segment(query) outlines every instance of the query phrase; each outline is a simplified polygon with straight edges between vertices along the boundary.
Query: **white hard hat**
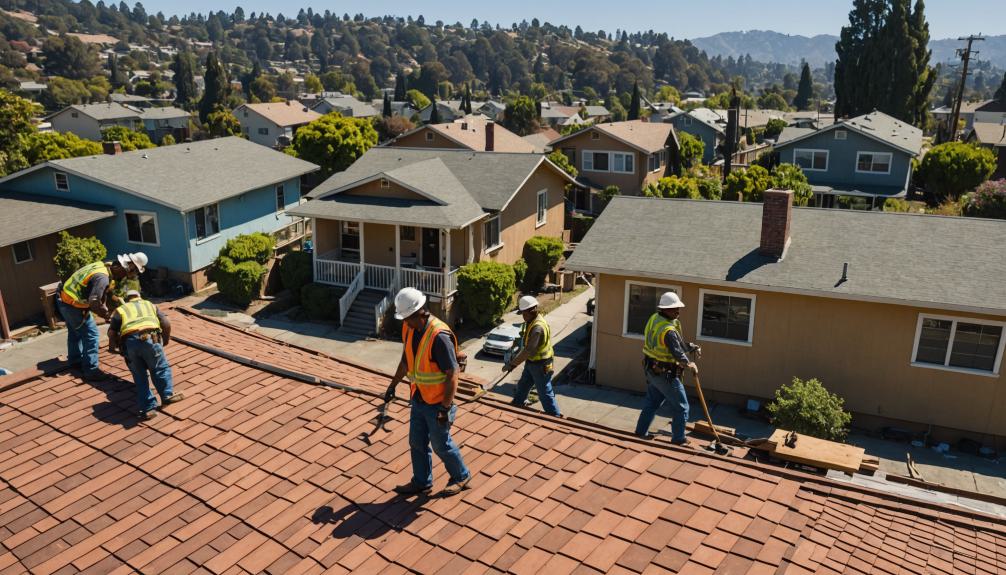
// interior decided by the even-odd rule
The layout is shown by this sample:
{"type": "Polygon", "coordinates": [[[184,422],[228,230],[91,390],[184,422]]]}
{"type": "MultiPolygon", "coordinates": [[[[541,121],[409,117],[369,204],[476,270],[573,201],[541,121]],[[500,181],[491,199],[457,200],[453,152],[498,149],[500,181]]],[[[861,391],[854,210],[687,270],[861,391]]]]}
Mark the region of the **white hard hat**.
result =
{"type": "Polygon", "coordinates": [[[657,307],[660,309],[682,308],[686,306],[675,292],[669,291],[662,294],[657,307]]]}
{"type": "Polygon", "coordinates": [[[125,254],[121,254],[117,256],[118,261],[123,267],[128,269],[130,263],[135,265],[139,273],[143,273],[148,262],[147,256],[142,252],[135,252],[137,253],[125,254]]]}
{"type": "Polygon", "coordinates": [[[136,290],[128,290],[125,294],[125,299],[128,300],[133,297],[140,297],[140,292],[136,290]]]}
{"type": "Polygon", "coordinates": [[[527,295],[520,298],[518,303],[518,307],[519,311],[523,312],[536,307],[539,305],[538,301],[533,296],[527,295]]]}
{"type": "Polygon", "coordinates": [[[426,296],[416,288],[411,287],[407,287],[400,290],[395,298],[395,318],[399,320],[405,319],[420,310],[425,304],[427,300],[426,296]]]}

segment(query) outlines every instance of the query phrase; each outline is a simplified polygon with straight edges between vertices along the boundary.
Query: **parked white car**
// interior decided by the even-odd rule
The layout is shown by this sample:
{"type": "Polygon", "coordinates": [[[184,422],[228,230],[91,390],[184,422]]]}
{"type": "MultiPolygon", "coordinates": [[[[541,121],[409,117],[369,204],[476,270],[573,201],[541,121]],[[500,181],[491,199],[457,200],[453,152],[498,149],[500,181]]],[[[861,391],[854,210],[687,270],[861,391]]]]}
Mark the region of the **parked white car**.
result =
{"type": "Polygon", "coordinates": [[[494,328],[486,337],[483,346],[483,352],[494,355],[505,356],[515,347],[517,341],[520,336],[520,329],[517,325],[503,324],[494,328]]]}

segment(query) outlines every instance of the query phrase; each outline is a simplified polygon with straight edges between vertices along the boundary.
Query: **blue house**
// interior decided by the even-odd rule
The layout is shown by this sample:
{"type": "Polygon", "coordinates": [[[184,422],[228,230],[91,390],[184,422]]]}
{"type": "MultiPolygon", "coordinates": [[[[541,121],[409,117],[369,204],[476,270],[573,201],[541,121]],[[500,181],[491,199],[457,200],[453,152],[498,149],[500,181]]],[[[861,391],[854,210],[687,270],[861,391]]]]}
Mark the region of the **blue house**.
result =
{"type": "Polygon", "coordinates": [[[906,195],[912,172],[912,159],[920,154],[922,143],[922,131],[881,112],[875,111],[855,118],[842,120],[821,129],[788,127],[783,130],[774,149],[780,162],[792,163],[801,167],[815,193],[814,205],[821,207],[835,207],[837,197],[853,200],[849,205],[870,208],[880,205],[888,198],[900,198],[906,195]]]}
{"type": "Polygon", "coordinates": [[[206,272],[227,240],[237,235],[254,232],[275,233],[280,243],[302,237],[303,219],[287,215],[286,210],[298,204],[301,196],[300,177],[316,170],[318,166],[236,137],[231,137],[114,154],[113,146],[107,147],[109,154],[49,161],[0,179],[0,190],[106,206],[116,211],[115,216],[94,223],[94,232],[111,254],[142,251],[148,255],[151,268],[167,268],[170,275],[198,290],[208,283],[206,272]]]}
{"type": "Polygon", "coordinates": [[[701,140],[704,145],[702,163],[710,165],[718,158],[717,148],[725,138],[725,120],[714,111],[707,108],[697,108],[690,111],[678,113],[665,120],[673,125],[675,130],[679,133],[687,133],[701,140]]]}

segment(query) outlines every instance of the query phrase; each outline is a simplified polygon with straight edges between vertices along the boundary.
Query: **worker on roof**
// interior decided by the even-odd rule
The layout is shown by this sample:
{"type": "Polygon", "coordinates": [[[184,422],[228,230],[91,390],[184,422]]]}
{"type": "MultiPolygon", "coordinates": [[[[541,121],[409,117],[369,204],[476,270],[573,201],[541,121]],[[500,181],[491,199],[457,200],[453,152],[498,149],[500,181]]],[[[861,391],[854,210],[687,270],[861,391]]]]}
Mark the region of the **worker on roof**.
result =
{"type": "Polygon", "coordinates": [[[144,252],[118,255],[115,261],[90,263],[77,270],[58,286],[57,307],[67,326],[67,354],[69,363],[81,367],[85,381],[97,382],[105,380],[106,376],[98,368],[100,334],[92,314],[96,314],[108,322],[112,312],[109,306],[119,303],[117,296],[112,295],[116,282],[128,277],[135,278],[145,270],[148,260],[144,252]]]}
{"type": "Polygon", "coordinates": [[[688,417],[689,403],[680,377],[683,369],[687,368],[698,376],[698,366],[686,355],[689,351],[701,356],[701,349],[695,344],[685,344],[678,316],[685,305],[677,294],[669,291],[661,295],[655,312],[648,321],[644,333],[644,370],[647,382],[646,396],[635,430],[635,435],[648,439],[652,439],[649,429],[660,406],[667,401],[672,410],[672,443],[686,446],[685,427],[688,417]]]}
{"type": "Polygon", "coordinates": [[[545,413],[553,416],[561,417],[552,386],[554,352],[551,340],[550,327],[543,315],[539,313],[539,303],[533,296],[527,295],[519,298],[518,309],[524,321],[521,333],[521,347],[519,353],[503,366],[504,371],[511,371],[526,360],[525,368],[516,386],[512,403],[517,406],[524,406],[533,383],[536,388],[545,413]]]}
{"type": "Polygon", "coordinates": [[[411,408],[409,434],[413,476],[409,483],[393,488],[398,493],[407,495],[431,492],[433,482],[431,452],[435,452],[443,462],[449,474],[449,482],[442,494],[455,495],[468,487],[471,475],[463,460],[460,450],[451,437],[450,430],[458,410],[453,400],[466,356],[458,349],[456,337],[445,323],[431,314],[425,307],[427,299],[421,291],[407,286],[397,294],[395,300],[395,318],[403,321],[402,337],[404,346],[402,358],[385,395],[385,400],[389,401],[394,397],[396,387],[407,374],[409,379],[411,408]]]}
{"type": "Polygon", "coordinates": [[[129,290],[125,296],[125,303],[113,312],[108,332],[110,353],[122,353],[135,381],[139,417],[146,421],[156,416],[158,404],[149,387],[148,372],[164,406],[177,402],[184,398],[182,393],[174,393],[171,367],[168,363],[164,350],[170,340],[171,325],[166,316],[150,302],[142,299],[138,290],[129,290]]]}

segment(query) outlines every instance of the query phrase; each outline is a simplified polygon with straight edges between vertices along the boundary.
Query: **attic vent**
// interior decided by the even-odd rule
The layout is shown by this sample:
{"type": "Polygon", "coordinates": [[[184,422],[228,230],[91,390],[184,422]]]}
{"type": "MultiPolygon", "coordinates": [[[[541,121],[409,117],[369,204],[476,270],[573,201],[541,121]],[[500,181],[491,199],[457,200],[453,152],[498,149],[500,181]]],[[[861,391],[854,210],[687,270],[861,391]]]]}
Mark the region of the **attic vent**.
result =
{"type": "Polygon", "coordinates": [[[599,138],[599,133],[596,132],[592,132],[591,135],[591,139],[594,140],[598,140],[599,138]]]}
{"type": "Polygon", "coordinates": [[[382,178],[380,182],[380,187],[385,189],[390,188],[390,182],[387,178],[382,178]]]}
{"type": "Polygon", "coordinates": [[[847,138],[847,131],[845,130],[836,130],[835,133],[835,140],[846,140],[847,138]]]}

